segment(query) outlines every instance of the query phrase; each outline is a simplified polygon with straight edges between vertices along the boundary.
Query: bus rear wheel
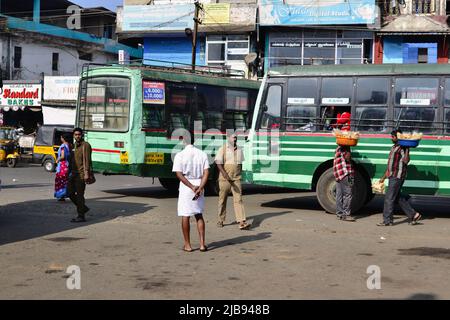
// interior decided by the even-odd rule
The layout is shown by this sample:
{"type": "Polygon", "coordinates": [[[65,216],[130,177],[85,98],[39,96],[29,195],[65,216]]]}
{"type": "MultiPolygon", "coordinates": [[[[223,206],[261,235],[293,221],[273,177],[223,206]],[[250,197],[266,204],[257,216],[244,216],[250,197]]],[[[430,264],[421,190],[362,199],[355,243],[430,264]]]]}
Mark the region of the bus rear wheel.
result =
{"type": "MultiPolygon", "coordinates": [[[[316,192],[317,198],[319,203],[322,207],[327,213],[336,213],[336,183],[333,172],[333,168],[328,168],[320,177],[317,184],[316,192]]],[[[368,189],[367,183],[363,176],[357,170],[355,173],[355,184],[353,188],[352,213],[359,211],[367,202],[369,198],[368,189]]]]}
{"type": "Polygon", "coordinates": [[[175,193],[178,191],[179,185],[179,181],[178,179],[164,178],[158,178],[159,181],[162,187],[169,191],[173,193],[175,193]]]}

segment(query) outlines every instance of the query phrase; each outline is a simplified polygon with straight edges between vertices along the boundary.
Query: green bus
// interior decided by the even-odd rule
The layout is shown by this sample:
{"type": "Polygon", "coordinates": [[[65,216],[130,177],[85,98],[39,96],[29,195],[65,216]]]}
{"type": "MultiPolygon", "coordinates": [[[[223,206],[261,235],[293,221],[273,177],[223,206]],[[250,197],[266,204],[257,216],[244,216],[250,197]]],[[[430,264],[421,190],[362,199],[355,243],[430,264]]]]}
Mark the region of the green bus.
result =
{"type": "MultiPolygon", "coordinates": [[[[93,151],[92,155],[94,171],[105,174],[125,174],[158,178],[164,188],[178,190],[178,182],[172,172],[172,156],[177,148],[181,149],[181,143],[177,134],[180,129],[199,134],[203,138],[195,142],[208,152],[212,163],[215,150],[224,143],[226,130],[246,131],[250,127],[260,82],[226,75],[221,73],[198,70],[194,71],[182,68],[135,65],[86,65],[83,69],[80,81],[76,124],[85,130],[85,139],[92,145],[93,151]],[[216,148],[208,148],[212,143],[216,148]]],[[[212,169],[211,181],[217,178],[217,171],[212,169]]],[[[216,185],[212,183],[210,187],[214,190],[216,185]]]]}
{"type": "Polygon", "coordinates": [[[353,211],[357,211],[373,198],[371,184],[379,179],[386,170],[387,160],[392,143],[390,137],[391,130],[399,128],[406,132],[418,131],[424,134],[419,146],[411,151],[411,161],[408,167],[407,179],[404,186],[409,193],[421,195],[450,195],[450,65],[445,64],[383,65],[289,66],[271,69],[263,80],[256,104],[251,130],[248,137],[244,167],[247,180],[255,184],[296,188],[315,191],[320,205],[328,212],[335,213],[335,183],[332,166],[336,145],[335,138],[330,131],[335,128],[338,115],[348,111],[351,115],[351,129],[360,132],[359,144],[352,148],[352,156],[356,166],[356,174],[353,204],[353,211]]]}

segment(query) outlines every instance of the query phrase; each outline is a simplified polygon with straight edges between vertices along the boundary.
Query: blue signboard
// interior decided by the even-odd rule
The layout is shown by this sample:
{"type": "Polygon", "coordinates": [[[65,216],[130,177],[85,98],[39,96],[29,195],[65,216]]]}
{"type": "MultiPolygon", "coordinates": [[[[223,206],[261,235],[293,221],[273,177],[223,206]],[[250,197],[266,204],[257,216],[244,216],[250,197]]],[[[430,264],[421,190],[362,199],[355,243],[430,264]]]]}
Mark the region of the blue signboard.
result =
{"type": "Polygon", "coordinates": [[[260,25],[266,26],[285,25],[315,25],[350,24],[374,24],[377,13],[377,8],[375,4],[375,0],[329,0],[325,1],[317,0],[287,0],[285,5],[282,0],[259,0],[260,25]]]}
{"type": "Polygon", "coordinates": [[[183,31],[187,28],[193,28],[194,24],[193,18],[194,18],[195,4],[169,4],[165,5],[140,5],[124,6],[123,13],[122,31],[183,31]]]}
{"type": "Polygon", "coordinates": [[[165,104],[165,87],[164,83],[159,82],[143,81],[143,99],[145,104],[165,104]]]}

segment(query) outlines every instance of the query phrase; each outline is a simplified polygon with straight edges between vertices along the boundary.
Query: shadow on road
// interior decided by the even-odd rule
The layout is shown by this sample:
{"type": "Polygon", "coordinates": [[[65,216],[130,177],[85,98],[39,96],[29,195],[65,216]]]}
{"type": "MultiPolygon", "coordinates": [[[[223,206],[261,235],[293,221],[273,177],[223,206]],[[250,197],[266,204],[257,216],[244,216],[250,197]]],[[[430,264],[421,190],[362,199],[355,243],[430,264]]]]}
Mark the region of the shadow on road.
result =
{"type": "Polygon", "coordinates": [[[259,233],[255,235],[251,235],[241,236],[233,238],[220,241],[213,242],[208,244],[208,249],[209,251],[223,247],[228,246],[230,246],[238,244],[242,244],[248,242],[257,241],[266,239],[270,238],[272,233],[270,232],[262,232],[264,233],[259,233]]]}
{"type": "Polygon", "coordinates": [[[273,212],[260,214],[247,217],[247,221],[248,220],[254,219],[251,222],[251,229],[255,229],[259,227],[264,220],[269,219],[273,217],[277,217],[284,214],[292,213],[292,211],[283,211],[279,212],[273,212]]]}
{"type": "Polygon", "coordinates": [[[13,189],[30,188],[37,188],[48,187],[52,187],[53,185],[54,184],[46,183],[35,183],[33,184],[22,184],[6,185],[2,185],[2,189],[13,189]]]}
{"type": "MultiPolygon", "coordinates": [[[[432,219],[440,217],[450,217],[450,210],[447,209],[450,204],[450,198],[442,197],[435,197],[415,196],[411,199],[411,203],[414,208],[422,214],[423,220],[432,219]]],[[[317,213],[323,213],[324,211],[318,202],[315,195],[305,195],[307,194],[294,197],[287,197],[268,202],[262,203],[261,206],[264,207],[290,209],[297,209],[313,211],[317,211],[317,213]]],[[[373,200],[360,210],[354,214],[359,220],[374,215],[381,215],[383,211],[384,200],[384,196],[376,196],[373,200]]],[[[398,223],[404,223],[408,221],[402,221],[401,216],[404,215],[399,207],[396,207],[395,214],[400,216],[398,223]]]]}
{"type": "Polygon", "coordinates": [[[17,203],[8,204],[0,207],[0,245],[21,241],[65,231],[93,224],[100,223],[120,217],[125,217],[143,213],[156,207],[144,204],[120,201],[104,201],[105,197],[100,199],[88,199],[87,204],[91,209],[87,215],[87,222],[79,224],[70,222],[70,220],[76,216],[76,210],[71,201],[59,202],[53,199],[28,201],[17,203]]]}

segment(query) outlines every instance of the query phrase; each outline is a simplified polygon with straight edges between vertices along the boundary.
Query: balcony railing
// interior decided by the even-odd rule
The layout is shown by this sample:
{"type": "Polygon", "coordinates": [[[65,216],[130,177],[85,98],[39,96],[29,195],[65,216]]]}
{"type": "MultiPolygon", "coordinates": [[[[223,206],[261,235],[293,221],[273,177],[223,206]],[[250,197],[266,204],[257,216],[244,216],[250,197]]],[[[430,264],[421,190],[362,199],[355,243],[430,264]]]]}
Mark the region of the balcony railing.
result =
{"type": "Polygon", "coordinates": [[[413,0],[412,3],[412,13],[415,14],[432,14],[436,12],[436,0],[413,0]]]}
{"type": "Polygon", "coordinates": [[[381,12],[385,16],[390,16],[404,14],[435,14],[439,5],[439,0],[380,0],[378,1],[381,12]]]}

